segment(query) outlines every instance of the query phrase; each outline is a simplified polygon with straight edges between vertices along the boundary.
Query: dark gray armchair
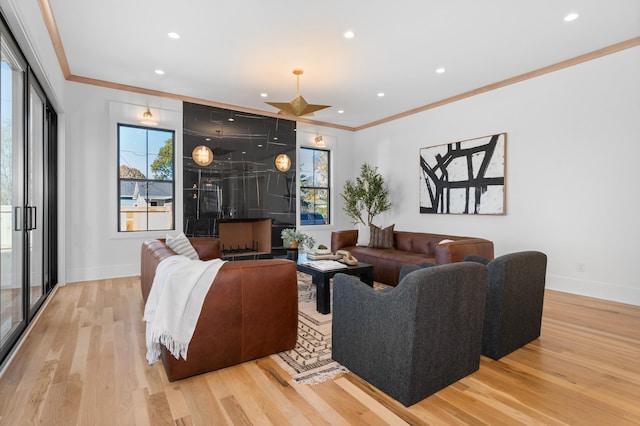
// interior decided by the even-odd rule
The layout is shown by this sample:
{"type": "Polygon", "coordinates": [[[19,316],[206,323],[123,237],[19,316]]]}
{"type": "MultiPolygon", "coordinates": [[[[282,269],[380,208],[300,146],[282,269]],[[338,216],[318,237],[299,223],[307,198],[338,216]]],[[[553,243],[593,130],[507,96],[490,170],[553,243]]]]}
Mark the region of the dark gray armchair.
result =
{"type": "Polygon", "coordinates": [[[338,274],[334,277],[332,336],[332,357],[355,374],[407,406],[415,403],[477,370],[479,365],[486,292],[486,267],[472,262],[460,262],[416,270],[406,275],[396,287],[376,291],[350,275],[338,274]]]}
{"type": "Polygon", "coordinates": [[[540,336],[546,273],[547,257],[544,253],[536,251],[523,251],[504,255],[489,261],[474,255],[467,256],[465,260],[486,264],[488,272],[487,292],[482,349],[482,354],[493,359],[498,359],[534,340],[540,336]]]}

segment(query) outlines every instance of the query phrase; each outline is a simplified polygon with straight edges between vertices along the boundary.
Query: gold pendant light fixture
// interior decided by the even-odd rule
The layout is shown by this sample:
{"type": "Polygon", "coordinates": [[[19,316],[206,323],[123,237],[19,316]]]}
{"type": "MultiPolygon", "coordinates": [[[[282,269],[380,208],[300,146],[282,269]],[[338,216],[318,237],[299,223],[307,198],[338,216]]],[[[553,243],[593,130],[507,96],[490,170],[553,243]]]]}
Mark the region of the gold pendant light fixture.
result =
{"type": "Polygon", "coordinates": [[[205,167],[209,165],[213,162],[213,158],[214,158],[212,150],[207,146],[203,145],[198,145],[192,152],[192,158],[196,164],[200,166],[205,167]]]}
{"type": "Polygon", "coordinates": [[[296,93],[297,97],[288,103],[272,102],[266,102],[266,103],[279,109],[279,114],[298,116],[311,115],[315,112],[330,107],[326,105],[319,105],[309,104],[300,94],[300,90],[299,79],[301,74],[303,74],[303,69],[294,69],[292,74],[296,75],[297,85],[296,93]]]}
{"type": "Polygon", "coordinates": [[[286,172],[290,169],[291,165],[291,160],[289,156],[285,154],[281,154],[276,157],[275,161],[275,165],[278,170],[282,172],[286,172]]]}

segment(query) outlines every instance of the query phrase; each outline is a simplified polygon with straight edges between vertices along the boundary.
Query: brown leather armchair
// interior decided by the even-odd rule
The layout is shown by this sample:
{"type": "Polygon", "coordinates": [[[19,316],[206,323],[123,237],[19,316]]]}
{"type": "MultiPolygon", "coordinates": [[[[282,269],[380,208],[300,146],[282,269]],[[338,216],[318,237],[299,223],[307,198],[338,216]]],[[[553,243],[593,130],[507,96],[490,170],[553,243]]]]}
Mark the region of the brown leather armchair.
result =
{"type": "MultiPolygon", "coordinates": [[[[222,368],[290,349],[296,345],[298,322],[298,299],[296,266],[294,262],[282,259],[267,259],[226,262],[217,274],[205,299],[187,354],[187,360],[177,359],[166,349],[162,349],[162,359],[169,381],[173,381],[222,368]]],[[[143,301],[147,300],[157,265],[164,259],[175,254],[162,240],[143,242],[141,253],[141,280],[143,301]]],[[[189,238],[202,260],[219,253],[219,241],[214,238],[189,238]]]]}

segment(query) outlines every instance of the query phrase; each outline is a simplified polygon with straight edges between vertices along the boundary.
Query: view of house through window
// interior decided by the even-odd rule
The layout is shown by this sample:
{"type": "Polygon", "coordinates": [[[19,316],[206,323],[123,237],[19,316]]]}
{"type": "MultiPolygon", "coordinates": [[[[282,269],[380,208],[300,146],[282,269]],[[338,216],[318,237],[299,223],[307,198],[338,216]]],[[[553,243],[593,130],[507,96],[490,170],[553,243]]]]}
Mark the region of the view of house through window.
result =
{"type": "Polygon", "coordinates": [[[174,229],[174,131],[160,129],[118,124],[119,211],[118,230],[122,232],[137,231],[168,230],[174,229]]]}
{"type": "Polygon", "coordinates": [[[300,225],[322,225],[330,223],[330,169],[329,165],[330,151],[317,149],[305,148],[300,148],[300,225]]]}

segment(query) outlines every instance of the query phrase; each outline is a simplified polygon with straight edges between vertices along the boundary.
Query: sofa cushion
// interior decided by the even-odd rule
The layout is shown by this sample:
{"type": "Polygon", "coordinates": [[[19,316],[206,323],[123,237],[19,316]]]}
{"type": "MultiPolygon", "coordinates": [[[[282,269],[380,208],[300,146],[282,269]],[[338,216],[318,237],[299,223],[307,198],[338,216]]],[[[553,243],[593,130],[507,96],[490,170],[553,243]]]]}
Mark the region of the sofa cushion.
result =
{"type": "Polygon", "coordinates": [[[180,234],[174,237],[168,234],[167,233],[166,240],[166,245],[170,247],[174,251],[178,254],[185,256],[193,260],[199,260],[199,256],[184,233],[180,233],[180,234]]]}
{"type": "Polygon", "coordinates": [[[368,263],[374,265],[374,280],[380,282],[391,285],[396,285],[398,282],[398,278],[401,268],[405,264],[420,264],[424,262],[435,262],[434,258],[424,254],[407,252],[394,249],[383,249],[353,246],[349,248],[352,254],[361,262],[368,263]]]}
{"type": "Polygon", "coordinates": [[[442,239],[438,235],[426,234],[411,232],[398,231],[394,233],[395,235],[395,247],[399,250],[416,253],[420,253],[431,256],[434,256],[435,252],[435,245],[442,239]]]}
{"type": "Polygon", "coordinates": [[[393,235],[394,224],[387,227],[382,229],[370,223],[370,241],[368,247],[375,248],[393,248],[393,235]]]}

